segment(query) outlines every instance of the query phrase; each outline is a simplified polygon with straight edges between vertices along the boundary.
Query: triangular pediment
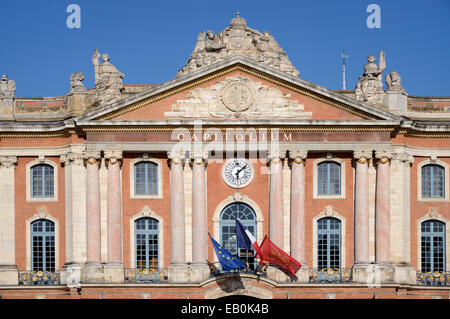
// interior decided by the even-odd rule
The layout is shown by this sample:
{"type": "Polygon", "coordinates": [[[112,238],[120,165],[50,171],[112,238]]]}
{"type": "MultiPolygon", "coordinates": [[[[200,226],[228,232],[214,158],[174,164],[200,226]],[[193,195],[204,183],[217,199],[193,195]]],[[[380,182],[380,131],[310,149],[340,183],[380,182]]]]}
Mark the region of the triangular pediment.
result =
{"type": "Polygon", "coordinates": [[[399,121],[399,117],[369,105],[281,71],[256,62],[241,56],[235,56],[228,59],[181,76],[162,84],[136,94],[130,97],[90,112],[75,119],[80,124],[89,122],[108,121],[131,121],[135,122],[150,121],[173,121],[199,119],[207,119],[212,121],[252,119],[256,120],[286,119],[308,121],[365,121],[370,120],[399,121]]]}

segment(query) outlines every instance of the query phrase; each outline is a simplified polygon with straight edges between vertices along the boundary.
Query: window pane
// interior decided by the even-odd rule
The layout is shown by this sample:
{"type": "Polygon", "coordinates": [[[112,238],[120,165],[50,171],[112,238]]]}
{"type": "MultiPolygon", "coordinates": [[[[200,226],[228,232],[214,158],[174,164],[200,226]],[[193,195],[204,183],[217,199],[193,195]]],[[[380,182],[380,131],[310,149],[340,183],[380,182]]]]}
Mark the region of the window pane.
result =
{"type": "Polygon", "coordinates": [[[421,240],[421,268],[423,273],[424,272],[445,271],[445,224],[442,222],[434,220],[430,220],[422,223],[421,228],[422,233],[421,240]]]}
{"type": "Polygon", "coordinates": [[[142,162],[135,164],[135,195],[158,195],[158,165],[155,163],[146,161],[148,162],[142,162]]]}
{"type": "Polygon", "coordinates": [[[340,170],[341,168],[339,163],[328,161],[320,163],[317,167],[318,169],[318,195],[339,195],[341,192],[341,179],[340,181],[341,175],[340,170]]]}
{"type": "Polygon", "coordinates": [[[32,167],[31,170],[31,191],[32,197],[53,197],[54,193],[54,170],[52,166],[45,164],[40,164],[32,167]]]}
{"type": "Polygon", "coordinates": [[[235,255],[237,254],[236,235],[236,224],[235,220],[238,219],[256,239],[257,236],[256,231],[256,215],[252,208],[248,205],[244,203],[240,202],[235,202],[225,207],[221,214],[220,219],[220,241],[223,246],[233,254],[235,255]]]}
{"type": "Polygon", "coordinates": [[[340,221],[335,218],[323,218],[317,221],[318,235],[318,266],[319,270],[326,268],[340,268],[340,243],[341,239],[340,226],[340,221]]]}
{"type": "Polygon", "coordinates": [[[426,165],[422,167],[422,197],[427,198],[441,198],[445,197],[445,178],[444,176],[445,170],[442,166],[438,165],[433,165],[429,164],[431,165],[426,165]]]}
{"type": "Polygon", "coordinates": [[[142,218],[135,221],[135,234],[136,256],[136,268],[141,269],[152,269],[157,270],[159,267],[158,259],[159,255],[158,246],[159,248],[158,235],[159,237],[158,226],[158,221],[153,218],[142,218]]]}
{"type": "Polygon", "coordinates": [[[55,246],[54,223],[48,220],[39,220],[31,223],[31,241],[32,245],[31,249],[32,269],[34,271],[40,271],[38,270],[46,271],[55,272],[55,246]]]}

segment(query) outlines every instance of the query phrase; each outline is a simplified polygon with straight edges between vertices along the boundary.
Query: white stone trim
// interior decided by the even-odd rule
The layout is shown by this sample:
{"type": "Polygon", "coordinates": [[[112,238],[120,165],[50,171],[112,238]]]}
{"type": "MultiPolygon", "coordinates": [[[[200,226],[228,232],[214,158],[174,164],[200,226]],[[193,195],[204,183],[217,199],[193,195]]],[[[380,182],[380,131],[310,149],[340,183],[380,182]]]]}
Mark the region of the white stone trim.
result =
{"type": "Polygon", "coordinates": [[[130,161],[129,171],[130,179],[130,199],[163,199],[163,187],[162,168],[162,164],[161,160],[151,157],[144,156],[144,157],[137,158],[130,161]],[[158,165],[158,195],[135,195],[135,188],[134,165],[136,164],[140,162],[152,162],[158,165]]]}
{"type": "Polygon", "coordinates": [[[313,160],[313,199],[345,199],[346,178],[346,164],[345,159],[338,158],[325,155],[324,157],[313,160]],[[341,176],[341,195],[318,195],[317,189],[318,183],[318,166],[321,162],[332,161],[337,163],[341,165],[341,170],[340,168],[341,176]]]}
{"type": "MultiPolygon", "coordinates": [[[[225,207],[230,204],[236,202],[242,202],[250,206],[254,211],[256,215],[257,236],[256,237],[258,244],[260,245],[263,239],[263,224],[264,220],[262,212],[257,203],[252,200],[248,196],[238,192],[237,192],[227,198],[223,201],[217,206],[212,220],[213,224],[213,237],[219,242],[220,228],[220,215],[225,207]]],[[[214,253],[214,261],[217,262],[218,260],[216,255],[214,253]]]]}
{"type": "Polygon", "coordinates": [[[135,226],[134,224],[137,219],[148,217],[156,219],[158,222],[158,264],[160,269],[164,269],[164,219],[153,211],[147,206],[144,206],[141,211],[140,211],[130,219],[130,244],[129,248],[130,252],[130,259],[129,268],[136,268],[135,261],[135,226]]]}
{"type": "Polygon", "coordinates": [[[325,207],[325,209],[313,218],[313,225],[312,240],[313,246],[312,244],[313,254],[313,263],[312,268],[317,268],[318,258],[317,247],[318,243],[317,242],[317,223],[319,219],[327,217],[332,217],[338,219],[341,223],[341,245],[340,249],[341,257],[341,269],[346,267],[346,221],[345,217],[336,212],[330,205],[325,207]]]}
{"type": "Polygon", "coordinates": [[[60,248],[59,235],[59,221],[49,213],[47,211],[45,207],[40,207],[39,211],[37,212],[31,217],[26,220],[26,269],[31,271],[31,223],[37,220],[43,219],[52,221],[54,223],[55,243],[55,270],[60,270],[59,259],[59,252],[60,248]]]}
{"type": "Polygon", "coordinates": [[[421,161],[417,166],[417,197],[418,201],[433,202],[445,201],[449,201],[449,165],[446,163],[435,158],[429,157],[431,158],[421,161]],[[429,164],[435,164],[444,167],[444,198],[423,198],[422,195],[422,167],[429,164]]]}
{"type": "Polygon", "coordinates": [[[26,172],[26,202],[51,202],[58,201],[58,173],[59,169],[58,165],[54,162],[44,157],[41,157],[28,163],[25,168],[26,172]],[[53,197],[41,198],[33,198],[31,195],[31,169],[34,165],[45,164],[52,166],[54,170],[53,172],[54,192],[53,197]]]}
{"type": "Polygon", "coordinates": [[[421,218],[417,220],[417,226],[416,224],[417,230],[417,270],[421,270],[421,226],[422,222],[430,220],[437,220],[443,222],[445,225],[445,259],[446,271],[450,271],[450,260],[449,256],[450,250],[450,229],[449,220],[437,212],[435,208],[430,208],[429,212],[421,218]]]}

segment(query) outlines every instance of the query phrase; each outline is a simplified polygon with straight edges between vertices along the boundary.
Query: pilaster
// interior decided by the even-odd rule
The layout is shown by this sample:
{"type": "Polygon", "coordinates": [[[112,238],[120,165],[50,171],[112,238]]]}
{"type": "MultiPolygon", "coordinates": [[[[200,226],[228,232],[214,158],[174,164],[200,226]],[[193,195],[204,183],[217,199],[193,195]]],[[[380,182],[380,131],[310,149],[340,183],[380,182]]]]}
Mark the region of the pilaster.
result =
{"type": "Polygon", "coordinates": [[[0,213],[0,285],[18,285],[18,271],[15,259],[15,188],[14,183],[15,173],[15,169],[17,162],[17,157],[13,156],[0,156],[0,213]]]}
{"type": "Polygon", "coordinates": [[[84,166],[84,158],[82,153],[69,152],[61,156],[61,163],[63,164],[65,172],[65,209],[66,257],[66,263],[63,265],[61,275],[61,284],[75,285],[81,281],[80,272],[82,266],[86,261],[86,170],[84,166]]]}
{"type": "Polygon", "coordinates": [[[394,281],[397,283],[415,283],[415,272],[411,265],[410,252],[410,185],[410,167],[414,160],[413,156],[405,152],[395,152],[393,156],[390,169],[390,188],[391,192],[390,197],[390,255],[391,261],[394,266],[394,281]]]}

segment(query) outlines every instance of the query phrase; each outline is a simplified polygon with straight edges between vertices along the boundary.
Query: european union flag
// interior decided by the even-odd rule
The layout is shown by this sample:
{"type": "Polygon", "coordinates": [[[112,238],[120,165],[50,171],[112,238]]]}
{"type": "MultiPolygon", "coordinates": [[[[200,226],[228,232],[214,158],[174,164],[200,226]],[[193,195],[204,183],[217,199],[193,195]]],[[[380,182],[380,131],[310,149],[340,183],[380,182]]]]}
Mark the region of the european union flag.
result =
{"type": "Polygon", "coordinates": [[[229,271],[235,269],[242,268],[246,268],[246,266],[236,257],[232,255],[229,251],[224,248],[217,242],[212,238],[210,234],[208,234],[210,238],[219,261],[222,266],[223,271],[229,271]]]}

